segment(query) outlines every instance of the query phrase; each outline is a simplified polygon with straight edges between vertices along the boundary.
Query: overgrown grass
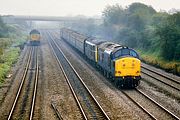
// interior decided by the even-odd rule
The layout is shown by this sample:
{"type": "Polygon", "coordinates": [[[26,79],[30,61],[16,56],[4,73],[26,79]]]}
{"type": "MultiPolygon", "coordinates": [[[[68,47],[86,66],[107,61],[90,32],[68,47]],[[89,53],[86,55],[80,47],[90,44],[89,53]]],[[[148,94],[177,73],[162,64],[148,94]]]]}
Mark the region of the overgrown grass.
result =
{"type": "Polygon", "coordinates": [[[20,47],[22,50],[24,46],[23,46],[25,41],[27,38],[26,27],[22,24],[24,23],[14,24],[4,24],[0,21],[4,26],[1,30],[0,41],[0,85],[4,81],[12,65],[15,64],[19,56],[20,51],[20,47]]]}
{"type": "Polygon", "coordinates": [[[0,83],[1,85],[4,81],[12,65],[15,64],[18,58],[20,53],[20,49],[26,40],[27,39],[25,34],[21,33],[21,36],[14,35],[13,33],[12,33],[9,38],[0,38],[0,83]]]}
{"type": "Polygon", "coordinates": [[[141,60],[146,63],[149,64],[153,65],[154,66],[165,70],[165,71],[173,73],[177,75],[180,75],[180,61],[169,61],[165,60],[160,57],[159,58],[159,53],[157,52],[146,52],[139,50],[138,51],[140,55],[141,60]]]}
{"type": "Polygon", "coordinates": [[[10,69],[13,64],[16,63],[17,60],[20,53],[20,49],[18,48],[11,48],[7,50],[6,50],[3,55],[2,55],[0,59],[1,59],[0,68],[0,83],[2,83],[6,77],[8,72],[9,72],[10,69]]]}
{"type": "Polygon", "coordinates": [[[15,40],[13,45],[11,46],[19,46],[25,43],[27,39],[27,37],[28,36],[24,35],[15,40]]]}

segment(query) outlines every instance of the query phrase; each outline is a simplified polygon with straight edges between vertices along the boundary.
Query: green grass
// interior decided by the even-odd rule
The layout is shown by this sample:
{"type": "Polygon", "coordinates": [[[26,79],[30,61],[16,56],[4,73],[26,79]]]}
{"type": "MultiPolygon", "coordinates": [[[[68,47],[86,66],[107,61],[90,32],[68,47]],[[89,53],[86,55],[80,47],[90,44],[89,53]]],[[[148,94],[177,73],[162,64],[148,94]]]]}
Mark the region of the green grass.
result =
{"type": "MultiPolygon", "coordinates": [[[[4,35],[2,36],[7,38],[0,38],[0,83],[1,85],[4,81],[7,75],[13,64],[15,64],[20,54],[20,48],[23,48],[23,46],[22,46],[27,39],[27,35],[26,28],[22,25],[16,24],[12,24],[14,25],[7,24],[8,32],[6,33],[7,35],[4,35]]],[[[5,34],[5,32],[3,33],[5,34]]]]}
{"type": "Polygon", "coordinates": [[[27,39],[27,36],[23,35],[22,37],[15,40],[13,46],[17,46],[21,45],[25,43],[27,39]]]}
{"type": "Polygon", "coordinates": [[[11,68],[12,65],[15,64],[19,56],[20,52],[20,45],[24,43],[26,39],[26,36],[22,34],[21,36],[16,36],[8,38],[0,38],[0,47],[1,45],[0,50],[0,83],[1,85],[4,81],[8,73],[11,68]]]}
{"type": "Polygon", "coordinates": [[[0,83],[4,82],[4,80],[6,77],[11,67],[14,63],[16,63],[17,60],[20,53],[20,49],[18,48],[9,48],[9,49],[5,51],[3,55],[1,56],[0,71],[0,83]]]}
{"type": "Polygon", "coordinates": [[[140,55],[141,60],[146,63],[149,64],[150,64],[158,68],[164,69],[165,71],[173,73],[177,75],[180,75],[180,61],[170,61],[164,60],[161,56],[160,58],[159,52],[146,52],[139,50],[138,51],[138,52],[140,55]]]}

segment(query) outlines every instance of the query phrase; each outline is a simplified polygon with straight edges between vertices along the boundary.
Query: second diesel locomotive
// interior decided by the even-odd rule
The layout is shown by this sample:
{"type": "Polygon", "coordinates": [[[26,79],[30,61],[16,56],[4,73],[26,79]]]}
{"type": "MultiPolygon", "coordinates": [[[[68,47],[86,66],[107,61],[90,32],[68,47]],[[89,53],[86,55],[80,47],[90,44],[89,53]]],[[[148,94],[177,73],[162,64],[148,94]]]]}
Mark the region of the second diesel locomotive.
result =
{"type": "Polygon", "coordinates": [[[30,34],[30,44],[33,45],[39,45],[40,43],[40,32],[38,30],[34,29],[30,31],[32,32],[28,33],[30,34]]]}
{"type": "Polygon", "coordinates": [[[141,77],[140,74],[140,67],[141,61],[139,60],[139,56],[136,51],[132,49],[125,46],[124,46],[103,40],[98,39],[93,37],[89,37],[72,30],[66,28],[62,28],[61,31],[61,38],[62,38],[71,45],[78,50],[83,54],[91,61],[101,70],[102,70],[104,75],[108,78],[109,78],[114,82],[116,86],[125,87],[135,87],[139,85],[141,77]]]}

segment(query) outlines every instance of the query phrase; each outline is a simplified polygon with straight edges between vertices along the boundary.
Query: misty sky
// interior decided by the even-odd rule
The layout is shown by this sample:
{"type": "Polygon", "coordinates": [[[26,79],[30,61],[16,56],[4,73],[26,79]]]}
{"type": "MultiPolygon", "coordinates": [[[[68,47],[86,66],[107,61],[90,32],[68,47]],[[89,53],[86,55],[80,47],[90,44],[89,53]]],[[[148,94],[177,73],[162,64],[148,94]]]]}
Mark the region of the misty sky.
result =
{"type": "Polygon", "coordinates": [[[129,5],[134,2],[139,2],[144,3],[148,5],[150,5],[158,11],[161,9],[161,10],[165,10],[167,11],[171,9],[172,8],[180,9],[180,0],[0,0],[0,15],[31,15],[50,16],[62,16],[73,15],[71,16],[78,15],[84,15],[88,16],[101,15],[104,8],[108,5],[113,5],[117,3],[123,6],[124,7],[129,5]]]}

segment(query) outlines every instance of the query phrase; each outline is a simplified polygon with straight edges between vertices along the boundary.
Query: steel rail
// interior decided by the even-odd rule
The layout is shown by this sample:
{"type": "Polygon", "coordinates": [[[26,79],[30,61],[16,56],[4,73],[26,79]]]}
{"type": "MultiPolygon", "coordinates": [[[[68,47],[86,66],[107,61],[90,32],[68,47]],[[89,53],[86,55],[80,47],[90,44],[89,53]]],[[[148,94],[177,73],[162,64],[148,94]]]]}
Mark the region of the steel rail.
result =
{"type": "Polygon", "coordinates": [[[52,38],[51,39],[59,50],[61,52],[63,56],[71,67],[76,75],[79,79],[80,81],[86,89],[95,102],[95,103],[99,108],[102,112],[103,114],[106,118],[106,119],[110,120],[110,119],[103,109],[102,108],[101,106],[95,98],[89,89],[85,84],[82,79],[79,75],[75,69],[66,57],[59,46],[58,45],[53,39],[51,35],[50,34],[48,35],[52,38]]]}
{"type": "Polygon", "coordinates": [[[141,71],[142,73],[152,78],[157,80],[158,81],[162,83],[175,89],[178,91],[180,91],[180,88],[178,88],[174,86],[163,81],[145,72],[141,71]]]}
{"type": "Polygon", "coordinates": [[[120,91],[127,97],[140,108],[152,119],[157,120],[159,120],[149,112],[148,113],[148,109],[147,111],[143,106],[139,105],[141,104],[137,102],[125,92],[124,91],[120,91]]]}
{"type": "Polygon", "coordinates": [[[30,48],[30,52],[28,58],[27,65],[26,63],[25,71],[24,71],[22,79],[17,92],[15,99],[13,103],[12,107],[8,116],[8,120],[10,120],[14,111],[15,107],[17,102],[22,89],[22,87],[24,83],[25,79],[27,75],[27,72],[29,67],[32,54],[33,48],[30,48]]]}
{"type": "Polygon", "coordinates": [[[136,88],[135,89],[135,90],[144,96],[155,104],[159,107],[170,115],[174,118],[178,120],[180,120],[180,118],[167,109],[154,100],[150,97],[140,90],[136,88]]]}
{"type": "Polygon", "coordinates": [[[35,103],[37,91],[38,82],[39,70],[38,57],[37,52],[38,54],[38,47],[36,47],[36,66],[35,79],[34,89],[32,102],[31,105],[30,119],[28,120],[32,120],[33,119],[33,115],[34,111],[35,103]]]}
{"type": "Polygon", "coordinates": [[[70,87],[70,89],[75,99],[80,110],[82,114],[84,119],[87,120],[87,117],[82,107],[82,105],[81,105],[79,100],[78,99],[77,95],[73,89],[72,85],[71,85],[69,80],[63,68],[61,63],[58,58],[53,48],[53,47],[49,41],[48,42],[52,50],[54,57],[55,55],[56,60],[58,63],[58,64],[60,67],[67,82],[69,87],[70,87]]]}
{"type": "MultiPolygon", "coordinates": [[[[174,114],[158,103],[144,93],[136,88],[135,88],[136,90],[151,101],[159,107],[169,114],[174,118],[178,120],[180,120],[180,118],[178,117],[174,114]]],[[[155,117],[142,106],[134,100],[127,94],[123,91],[120,91],[126,96],[138,106],[145,112],[149,115],[147,116],[149,116],[153,119],[157,120],[157,118],[155,117]]],[[[145,68],[144,66],[140,66],[143,67],[145,69],[146,69],[154,73],[158,74],[158,75],[170,80],[178,84],[180,84],[180,82],[177,81],[172,78],[166,76],[155,71],[148,69],[150,68],[145,68]]],[[[143,73],[163,83],[177,90],[180,90],[180,89],[177,88],[164,82],[159,79],[155,78],[155,77],[144,72],[143,73]]],[[[53,41],[55,42],[54,39],[53,41]]]]}
{"type": "Polygon", "coordinates": [[[60,114],[58,110],[54,104],[55,103],[51,102],[51,105],[57,116],[59,120],[63,120],[63,119],[60,114]]]}
{"type": "Polygon", "coordinates": [[[177,80],[166,75],[160,73],[154,70],[152,70],[149,68],[145,67],[141,65],[141,67],[145,69],[158,75],[165,78],[170,80],[178,84],[180,84],[180,81],[177,81],[177,80]]]}

